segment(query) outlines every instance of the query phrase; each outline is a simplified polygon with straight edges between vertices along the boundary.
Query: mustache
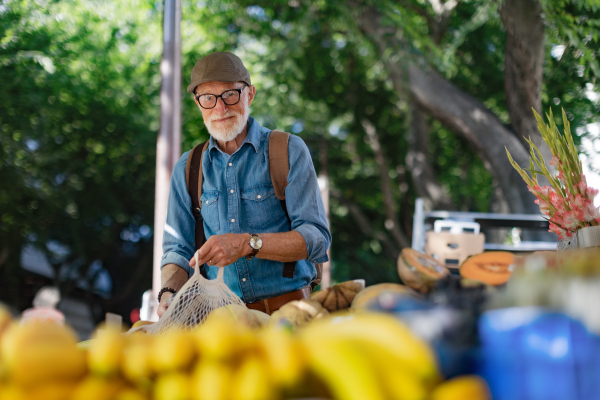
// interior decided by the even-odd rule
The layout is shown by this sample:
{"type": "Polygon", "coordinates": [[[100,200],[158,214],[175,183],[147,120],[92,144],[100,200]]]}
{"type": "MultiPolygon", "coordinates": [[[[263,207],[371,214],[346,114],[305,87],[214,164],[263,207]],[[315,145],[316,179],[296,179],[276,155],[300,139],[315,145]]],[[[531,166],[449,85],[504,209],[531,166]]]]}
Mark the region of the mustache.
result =
{"type": "Polygon", "coordinates": [[[220,115],[212,116],[211,117],[209,121],[209,122],[213,122],[217,120],[234,116],[238,116],[241,114],[237,112],[232,110],[229,110],[225,113],[220,115]]]}

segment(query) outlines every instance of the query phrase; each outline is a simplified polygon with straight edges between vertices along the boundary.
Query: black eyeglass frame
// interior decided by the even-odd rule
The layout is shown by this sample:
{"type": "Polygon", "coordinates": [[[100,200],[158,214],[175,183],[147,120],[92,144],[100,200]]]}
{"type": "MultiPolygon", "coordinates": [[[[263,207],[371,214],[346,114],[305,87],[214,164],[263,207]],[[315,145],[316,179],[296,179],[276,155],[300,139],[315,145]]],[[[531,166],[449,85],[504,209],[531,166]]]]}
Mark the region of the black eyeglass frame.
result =
{"type": "Polygon", "coordinates": [[[216,107],[219,98],[222,98],[221,99],[225,105],[233,105],[238,104],[241,99],[241,95],[242,91],[249,85],[247,85],[240,89],[233,88],[235,89],[229,89],[223,92],[219,95],[216,95],[211,93],[207,93],[199,94],[194,96],[198,105],[202,108],[205,109],[211,109],[215,107],[216,107]],[[202,106],[199,99],[204,95],[210,95],[215,96],[216,100],[214,106],[210,107],[206,107],[202,106]],[[238,100],[234,103],[230,104],[225,102],[225,100],[222,96],[226,93],[231,91],[237,91],[238,93],[238,100]]]}

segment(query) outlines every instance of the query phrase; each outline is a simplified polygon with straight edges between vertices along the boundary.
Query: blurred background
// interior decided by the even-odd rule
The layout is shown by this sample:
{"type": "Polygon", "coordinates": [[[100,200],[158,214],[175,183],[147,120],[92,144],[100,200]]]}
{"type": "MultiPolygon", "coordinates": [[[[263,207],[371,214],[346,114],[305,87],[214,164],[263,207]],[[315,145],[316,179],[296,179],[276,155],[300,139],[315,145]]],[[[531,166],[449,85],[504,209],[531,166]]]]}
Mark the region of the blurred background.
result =
{"type": "MultiPolygon", "coordinates": [[[[181,31],[183,89],[198,58],[214,51],[232,51],[242,58],[258,91],[250,112],[263,126],[299,134],[310,148],[317,173],[329,183],[330,227],[334,238],[331,250],[333,282],[363,277],[368,284],[399,281],[395,263],[401,249],[411,244],[415,198],[424,198],[426,209],[539,214],[534,198],[508,162],[504,146],[508,146],[517,161],[526,167],[528,152],[524,136],[540,141],[531,108],[544,113],[552,107],[559,127],[561,106],[567,112],[591,186],[600,187],[598,178],[600,142],[598,89],[600,6],[593,0],[372,0],[367,2],[333,0],[245,1],[182,1],[181,31]]],[[[107,311],[122,315],[125,323],[136,318],[143,292],[152,287],[152,268],[156,142],[159,129],[163,11],[163,1],[124,0],[1,0],[0,15],[0,300],[19,312],[31,306],[34,294],[44,285],[59,286],[63,297],[59,307],[79,332],[91,331],[107,311]]],[[[189,94],[182,90],[182,152],[209,138],[200,113],[189,94]]]]}

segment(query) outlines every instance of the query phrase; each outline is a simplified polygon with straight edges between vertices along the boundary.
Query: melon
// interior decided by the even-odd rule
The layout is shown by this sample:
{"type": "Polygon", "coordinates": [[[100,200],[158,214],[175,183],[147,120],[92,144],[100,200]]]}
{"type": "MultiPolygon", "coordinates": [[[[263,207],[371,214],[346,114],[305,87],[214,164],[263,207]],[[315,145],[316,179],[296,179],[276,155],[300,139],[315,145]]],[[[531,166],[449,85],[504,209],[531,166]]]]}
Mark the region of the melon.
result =
{"type": "Polygon", "coordinates": [[[349,308],[358,292],[365,288],[365,281],[362,279],[347,281],[318,291],[311,294],[311,300],[317,301],[330,312],[332,312],[349,308]]]}
{"type": "Polygon", "coordinates": [[[393,283],[382,283],[367,287],[356,295],[350,307],[355,310],[368,308],[369,305],[382,295],[386,293],[390,293],[410,296],[415,297],[420,297],[414,290],[404,285],[393,283]]]}
{"type": "Polygon", "coordinates": [[[472,256],[466,259],[460,266],[460,275],[464,278],[476,280],[492,285],[500,285],[506,283],[510,277],[515,261],[515,257],[511,252],[487,252],[472,256]]]}
{"type": "Polygon", "coordinates": [[[430,292],[432,288],[438,280],[442,279],[450,275],[450,271],[442,264],[433,258],[416,250],[409,248],[404,248],[398,260],[397,265],[399,276],[406,285],[419,292],[424,293],[430,292]]]}
{"type": "Polygon", "coordinates": [[[287,302],[286,304],[272,314],[269,322],[269,326],[274,326],[278,327],[283,326],[290,326],[294,328],[302,327],[310,322],[314,319],[318,319],[330,313],[318,301],[306,299],[287,302]]]}

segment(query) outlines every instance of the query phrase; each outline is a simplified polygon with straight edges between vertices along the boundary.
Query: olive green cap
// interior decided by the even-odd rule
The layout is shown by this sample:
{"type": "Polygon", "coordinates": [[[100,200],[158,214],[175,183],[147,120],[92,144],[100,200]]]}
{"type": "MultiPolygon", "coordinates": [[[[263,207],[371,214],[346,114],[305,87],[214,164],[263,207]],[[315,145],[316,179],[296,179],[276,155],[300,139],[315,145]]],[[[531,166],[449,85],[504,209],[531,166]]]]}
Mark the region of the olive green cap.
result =
{"type": "Polygon", "coordinates": [[[215,52],[205,56],[198,60],[193,69],[191,75],[191,81],[187,88],[187,93],[193,93],[197,86],[205,82],[219,81],[220,82],[244,82],[250,86],[251,82],[249,73],[243,64],[240,58],[234,54],[229,52],[215,52]]]}

